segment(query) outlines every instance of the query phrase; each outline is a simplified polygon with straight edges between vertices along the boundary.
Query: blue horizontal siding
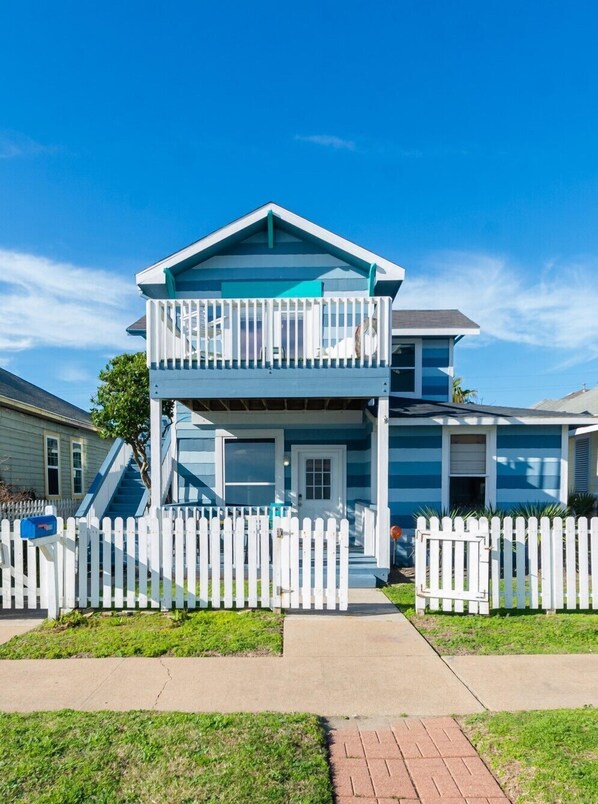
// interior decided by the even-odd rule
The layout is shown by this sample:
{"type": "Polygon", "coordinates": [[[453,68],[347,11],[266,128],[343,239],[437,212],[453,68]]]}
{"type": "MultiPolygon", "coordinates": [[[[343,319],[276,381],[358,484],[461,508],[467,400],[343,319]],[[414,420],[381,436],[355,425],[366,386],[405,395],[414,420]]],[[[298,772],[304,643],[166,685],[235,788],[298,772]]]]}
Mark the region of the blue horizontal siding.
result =
{"type": "Polygon", "coordinates": [[[392,430],[389,441],[389,448],[394,449],[411,448],[415,449],[419,447],[429,449],[442,449],[442,431],[440,426],[434,426],[432,427],[401,427],[401,434],[396,436],[392,430]]]}
{"type": "MultiPolygon", "coordinates": [[[[418,489],[441,488],[441,474],[429,474],[422,472],[421,474],[407,475],[391,475],[389,478],[389,489],[418,489]]],[[[426,466],[422,464],[422,469],[426,466]]]]}
{"type": "Polygon", "coordinates": [[[560,489],[560,474],[555,475],[548,475],[544,476],[530,475],[522,477],[517,475],[509,476],[497,476],[497,490],[512,489],[541,489],[547,491],[560,489]]]}
{"type": "Polygon", "coordinates": [[[438,452],[434,452],[435,458],[431,460],[425,459],[419,460],[415,459],[402,461],[400,459],[394,460],[389,463],[389,475],[392,477],[396,476],[429,475],[438,475],[440,478],[442,471],[442,463],[438,452]]]}
{"type": "Polygon", "coordinates": [[[422,365],[425,367],[447,368],[450,364],[450,355],[448,347],[439,349],[437,348],[427,348],[424,346],[422,350],[422,365]]]}
{"type": "Polygon", "coordinates": [[[511,425],[507,427],[501,426],[497,427],[497,452],[500,456],[502,449],[519,449],[528,451],[537,448],[558,450],[560,456],[561,442],[561,427],[557,425],[553,426],[539,425],[511,425]]]}

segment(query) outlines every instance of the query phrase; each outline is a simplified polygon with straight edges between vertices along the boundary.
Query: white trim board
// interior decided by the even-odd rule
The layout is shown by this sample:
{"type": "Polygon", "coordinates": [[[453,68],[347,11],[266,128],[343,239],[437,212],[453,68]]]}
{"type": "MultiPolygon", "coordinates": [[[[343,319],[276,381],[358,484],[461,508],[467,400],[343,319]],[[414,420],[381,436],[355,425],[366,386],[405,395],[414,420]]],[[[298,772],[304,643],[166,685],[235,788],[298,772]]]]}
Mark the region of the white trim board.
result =
{"type": "Polygon", "coordinates": [[[286,428],[309,424],[363,424],[363,410],[331,411],[288,411],[225,411],[191,412],[191,424],[204,426],[217,425],[234,427],[244,425],[269,425],[273,424],[282,425],[286,428]]]}
{"type": "Polygon", "coordinates": [[[544,425],[555,425],[568,426],[587,421],[587,417],[582,418],[570,414],[568,418],[566,414],[561,417],[507,417],[499,415],[494,416],[473,414],[462,418],[456,418],[449,415],[440,415],[427,418],[412,417],[390,418],[390,426],[426,426],[435,425],[458,426],[477,426],[514,425],[519,424],[543,426],[544,425]]]}
{"type": "Polygon", "coordinates": [[[480,335],[480,328],[441,328],[407,327],[403,328],[399,327],[393,327],[392,332],[393,335],[402,336],[450,337],[456,337],[460,335],[480,335]]]}
{"type": "Polygon", "coordinates": [[[233,428],[217,429],[215,433],[215,491],[217,499],[217,505],[224,505],[224,442],[228,439],[273,439],[275,443],[275,503],[284,503],[284,431],[277,429],[237,429],[233,428]]]}

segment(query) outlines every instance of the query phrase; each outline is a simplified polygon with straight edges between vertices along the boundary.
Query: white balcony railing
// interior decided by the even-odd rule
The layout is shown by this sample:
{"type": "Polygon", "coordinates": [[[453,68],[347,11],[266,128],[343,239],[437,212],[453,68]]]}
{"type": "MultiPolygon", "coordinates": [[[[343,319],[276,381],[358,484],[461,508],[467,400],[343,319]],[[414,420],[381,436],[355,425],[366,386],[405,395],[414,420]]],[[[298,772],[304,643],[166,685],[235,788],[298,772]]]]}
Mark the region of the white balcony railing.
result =
{"type": "Polygon", "coordinates": [[[148,365],[155,368],[310,367],[316,366],[373,368],[389,366],[391,358],[391,299],[386,297],[366,298],[323,298],[148,300],[147,305],[148,339],[148,365]]]}

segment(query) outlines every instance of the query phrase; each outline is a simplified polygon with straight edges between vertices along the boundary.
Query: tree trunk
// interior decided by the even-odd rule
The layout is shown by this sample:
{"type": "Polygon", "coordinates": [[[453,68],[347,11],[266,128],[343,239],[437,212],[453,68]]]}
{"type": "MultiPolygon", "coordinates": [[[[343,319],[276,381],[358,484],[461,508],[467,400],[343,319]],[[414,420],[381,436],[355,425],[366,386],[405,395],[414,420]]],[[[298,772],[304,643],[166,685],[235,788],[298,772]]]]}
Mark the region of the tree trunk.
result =
{"type": "Polygon", "coordinates": [[[151,490],[151,481],[149,468],[149,464],[146,453],[145,447],[135,443],[131,444],[134,459],[139,469],[142,481],[148,490],[151,490]]]}

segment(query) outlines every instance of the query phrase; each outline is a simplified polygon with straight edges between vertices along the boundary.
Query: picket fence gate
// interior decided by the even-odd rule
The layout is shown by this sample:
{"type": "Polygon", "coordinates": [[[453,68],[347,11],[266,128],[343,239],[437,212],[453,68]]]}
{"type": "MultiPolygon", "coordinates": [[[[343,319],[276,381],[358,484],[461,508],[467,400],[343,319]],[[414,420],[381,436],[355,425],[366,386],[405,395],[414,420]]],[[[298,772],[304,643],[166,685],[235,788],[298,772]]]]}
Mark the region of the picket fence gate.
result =
{"type": "MultiPolygon", "coordinates": [[[[59,539],[57,557],[60,608],[146,609],[199,608],[256,608],[348,609],[349,526],[347,520],[304,519],[301,527],[297,518],[275,518],[271,525],[268,515],[233,519],[181,517],[115,519],[58,521],[59,539]]],[[[20,522],[6,522],[1,527],[0,595],[2,609],[46,608],[48,584],[54,579],[49,573],[53,569],[34,543],[20,539],[20,522]]]]}
{"type": "Polygon", "coordinates": [[[51,505],[59,516],[64,519],[75,516],[77,510],[80,505],[81,500],[64,499],[56,500],[34,499],[0,504],[0,521],[5,520],[13,521],[19,519],[32,516],[43,515],[47,507],[51,505]]]}
{"type": "Polygon", "coordinates": [[[488,614],[490,609],[573,610],[598,609],[598,518],[515,519],[494,517],[489,519],[435,518],[417,520],[415,557],[416,610],[421,613],[424,609],[463,612],[488,614]]]}

